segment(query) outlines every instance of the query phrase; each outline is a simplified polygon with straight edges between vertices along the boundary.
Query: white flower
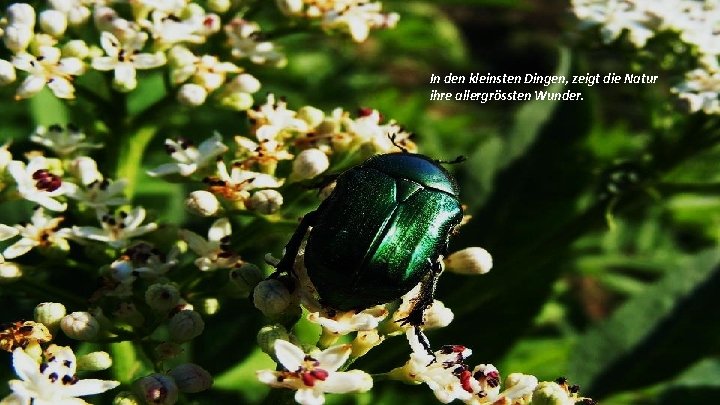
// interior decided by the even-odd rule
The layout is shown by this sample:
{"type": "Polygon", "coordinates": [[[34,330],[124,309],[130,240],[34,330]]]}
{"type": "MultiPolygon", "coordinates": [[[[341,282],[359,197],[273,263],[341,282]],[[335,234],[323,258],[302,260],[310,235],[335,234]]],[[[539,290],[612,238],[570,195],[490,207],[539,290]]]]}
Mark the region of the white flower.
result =
{"type": "Polygon", "coordinates": [[[97,70],[103,71],[114,70],[114,85],[121,91],[128,91],[132,90],[137,86],[136,69],[150,69],[164,65],[166,61],[164,54],[160,52],[154,54],[146,53],[140,53],[144,46],[147,39],[147,34],[143,32],[137,32],[126,36],[125,41],[121,42],[116,36],[106,31],[101,34],[101,45],[108,56],[102,56],[93,58],[92,63],[92,67],[97,70]]]}
{"type": "Polygon", "coordinates": [[[8,163],[7,170],[17,183],[18,192],[27,200],[34,202],[48,209],[55,211],[64,211],[68,205],[56,201],[54,198],[62,195],[70,188],[69,183],[63,183],[59,175],[51,173],[48,169],[48,160],[42,156],[36,156],[29,161],[27,165],[20,161],[12,161],[8,163]]]}
{"type": "Polygon", "coordinates": [[[232,48],[232,55],[237,58],[249,58],[251,62],[258,64],[268,64],[276,66],[281,66],[286,63],[286,59],[280,52],[276,51],[272,42],[259,40],[260,36],[260,28],[257,23],[244,20],[236,17],[225,26],[225,30],[232,48]]]}
{"type": "Polygon", "coordinates": [[[120,382],[114,381],[91,379],[79,380],[75,374],[76,370],[76,357],[69,347],[50,345],[45,355],[46,362],[38,363],[21,348],[15,349],[13,353],[13,366],[20,380],[10,380],[9,385],[13,393],[1,402],[10,404],[35,405],[80,405],[88,403],[76,397],[102,393],[118,386],[120,382]]]}
{"type": "Polygon", "coordinates": [[[70,229],[66,228],[59,229],[59,224],[63,221],[63,217],[58,217],[54,218],[46,215],[43,208],[39,207],[34,212],[31,218],[31,222],[25,226],[17,225],[15,227],[21,238],[3,251],[3,256],[10,259],[23,255],[35,247],[40,246],[46,247],[53,246],[65,251],[69,250],[69,245],[66,239],[70,234],[70,229]]]}
{"type": "Polygon", "coordinates": [[[75,226],[72,228],[74,235],[79,237],[107,243],[114,248],[119,248],[125,246],[130,238],[138,236],[154,231],[157,227],[157,223],[152,223],[141,225],[145,218],[146,213],[144,208],[140,207],[136,207],[129,212],[119,211],[116,216],[105,214],[99,217],[102,228],[92,227],[79,227],[75,226]]]}
{"type": "MultiPolygon", "coordinates": [[[[473,395],[471,399],[463,401],[467,404],[472,405],[511,404],[527,404],[532,396],[534,391],[538,384],[538,380],[535,376],[516,373],[512,373],[506,378],[504,386],[504,391],[500,392],[500,378],[499,373],[495,367],[491,364],[482,364],[475,367],[472,374],[472,379],[480,384],[480,390],[473,395]]],[[[573,400],[570,404],[575,404],[573,400]]]]}
{"type": "Polygon", "coordinates": [[[21,99],[32,97],[44,88],[46,84],[58,98],[74,98],[74,88],[71,82],[72,76],[82,75],[85,69],[83,62],[79,59],[74,57],[61,58],[61,49],[49,46],[41,46],[37,57],[26,53],[19,54],[13,58],[13,64],[18,69],[27,72],[29,76],[20,84],[15,97],[21,99]]]}
{"type": "Polygon", "coordinates": [[[403,366],[390,371],[390,378],[413,383],[425,383],[433,392],[438,400],[443,403],[449,403],[456,399],[465,401],[471,399],[474,392],[479,392],[479,386],[465,366],[464,360],[471,355],[472,351],[464,346],[445,346],[440,350],[431,355],[424,348],[413,329],[409,329],[406,333],[408,340],[413,351],[407,363],[403,366]]]}
{"type": "Polygon", "coordinates": [[[152,21],[146,20],[141,20],[140,25],[148,30],[153,37],[155,46],[160,49],[165,49],[177,43],[192,43],[197,44],[205,42],[207,36],[218,31],[220,24],[220,18],[215,14],[193,13],[188,18],[180,19],[176,15],[158,11],[154,11],[151,16],[152,21]]]}
{"type": "Polygon", "coordinates": [[[218,177],[213,177],[205,180],[209,185],[209,191],[217,195],[221,195],[228,200],[233,201],[246,201],[250,196],[249,190],[268,188],[276,188],[282,185],[283,181],[277,179],[272,175],[245,170],[241,164],[233,164],[229,172],[226,165],[223,161],[217,161],[217,171],[218,177]]]}
{"type": "Polygon", "coordinates": [[[341,9],[336,9],[326,12],[323,19],[323,27],[330,29],[337,28],[348,32],[355,42],[362,42],[368,37],[370,29],[375,28],[393,28],[397,23],[400,16],[396,13],[381,13],[381,2],[352,1],[353,4],[346,5],[341,9]]]}
{"type": "Polygon", "coordinates": [[[127,180],[123,179],[115,181],[105,179],[100,180],[94,180],[83,187],[76,187],[70,190],[66,193],[67,197],[74,199],[94,209],[98,212],[106,213],[109,206],[117,206],[127,204],[128,200],[124,195],[124,191],[128,184],[127,180]]]}
{"type": "Polygon", "coordinates": [[[94,144],[85,142],[86,135],[71,123],[64,128],[58,124],[47,127],[38,126],[35,131],[30,137],[31,141],[42,145],[50,149],[61,157],[66,157],[82,149],[98,148],[102,147],[102,144],[94,144]]]}
{"type": "Polygon", "coordinates": [[[227,74],[232,73],[237,73],[241,71],[239,67],[233,63],[220,61],[216,56],[210,55],[205,55],[198,57],[194,55],[184,47],[174,47],[171,52],[176,62],[171,74],[173,82],[177,84],[182,83],[191,78],[194,84],[202,86],[209,92],[213,91],[220,87],[225,81],[227,74]]]}
{"type": "Polygon", "coordinates": [[[247,166],[257,163],[261,165],[274,164],[281,160],[289,160],[294,157],[279,142],[266,139],[258,143],[248,138],[236,135],[235,140],[238,147],[238,155],[243,158],[243,164],[247,166]]]}
{"type": "Polygon", "coordinates": [[[326,311],[310,313],[307,318],[312,322],[317,323],[323,327],[327,332],[338,335],[345,335],[352,332],[359,331],[369,331],[377,328],[380,322],[388,315],[388,310],[382,305],[378,305],[364,310],[360,312],[350,311],[329,313],[326,311]]]}
{"type": "Polygon", "coordinates": [[[274,141],[278,141],[279,135],[285,132],[305,132],[309,129],[306,122],[296,117],[297,112],[287,109],[287,104],[283,98],[276,101],[274,94],[268,94],[266,103],[254,109],[248,111],[248,116],[254,122],[256,138],[261,142],[267,140],[274,141]]]}
{"type": "Polygon", "coordinates": [[[678,94],[679,98],[687,102],[689,111],[694,112],[702,111],[708,114],[720,114],[720,72],[710,72],[704,69],[696,69],[687,73],[685,77],[685,81],[675,86],[672,91],[678,94]]]}
{"type": "Polygon", "coordinates": [[[208,238],[206,239],[193,232],[182,229],[179,232],[180,236],[196,254],[200,256],[195,260],[195,264],[200,270],[205,271],[213,270],[219,268],[228,268],[232,267],[237,263],[239,259],[238,255],[231,251],[229,243],[230,242],[231,228],[230,221],[226,218],[221,218],[213,222],[208,232],[208,238]]]}
{"type": "MultiPolygon", "coordinates": [[[[392,318],[393,322],[389,325],[391,330],[388,332],[392,335],[414,329],[411,325],[402,323],[403,319],[407,318],[414,307],[416,301],[421,291],[421,286],[418,284],[402,297],[400,307],[393,313],[392,318]]],[[[447,307],[440,300],[434,299],[432,303],[424,312],[424,323],[421,328],[425,330],[440,328],[447,326],[453,320],[454,315],[451,309],[447,307]]]]}
{"type": "Polygon", "coordinates": [[[277,339],[274,344],[275,354],[280,363],[286,371],[278,371],[262,370],[257,372],[258,380],[274,387],[296,389],[295,400],[298,404],[309,405],[319,405],[325,402],[324,393],[337,393],[364,392],[372,389],[372,378],[362,370],[354,370],[346,372],[335,371],[347,361],[351,352],[351,345],[342,345],[331,347],[321,352],[316,351],[306,355],[300,348],[284,340],[277,339]]]}
{"type": "Polygon", "coordinates": [[[162,165],[153,170],[148,171],[148,174],[153,177],[174,174],[179,174],[182,176],[189,176],[199,169],[204,167],[215,161],[217,157],[228,150],[227,146],[222,143],[222,139],[219,134],[215,134],[201,143],[199,147],[195,147],[190,141],[183,139],[176,141],[166,138],[165,145],[166,150],[177,163],[170,163],[162,165]]]}

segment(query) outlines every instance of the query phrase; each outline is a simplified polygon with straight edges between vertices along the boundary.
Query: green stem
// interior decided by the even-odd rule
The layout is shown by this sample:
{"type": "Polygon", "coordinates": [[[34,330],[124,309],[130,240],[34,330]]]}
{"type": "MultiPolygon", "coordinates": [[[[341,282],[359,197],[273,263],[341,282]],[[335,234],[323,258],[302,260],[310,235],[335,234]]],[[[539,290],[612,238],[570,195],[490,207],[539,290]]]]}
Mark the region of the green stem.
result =
{"type": "Polygon", "coordinates": [[[121,138],[116,152],[118,157],[117,160],[117,166],[115,172],[115,178],[119,179],[123,178],[128,180],[128,185],[126,189],[126,194],[128,198],[132,200],[137,182],[137,176],[140,169],[143,156],[146,148],[156,133],[158,128],[157,126],[146,126],[140,128],[135,132],[131,134],[127,134],[121,138]]]}

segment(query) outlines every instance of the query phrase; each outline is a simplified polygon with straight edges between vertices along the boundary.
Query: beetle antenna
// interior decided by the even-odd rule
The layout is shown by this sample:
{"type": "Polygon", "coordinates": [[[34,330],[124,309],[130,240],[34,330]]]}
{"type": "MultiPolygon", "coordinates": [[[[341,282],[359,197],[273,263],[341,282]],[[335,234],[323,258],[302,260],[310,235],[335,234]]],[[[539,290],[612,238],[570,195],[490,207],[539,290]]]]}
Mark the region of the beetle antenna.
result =
{"type": "Polygon", "coordinates": [[[393,134],[388,134],[388,138],[389,138],[393,145],[400,149],[403,153],[408,153],[408,149],[401,145],[397,142],[397,133],[391,133],[393,134]]]}
{"type": "Polygon", "coordinates": [[[461,155],[459,156],[452,160],[435,160],[436,163],[441,164],[456,164],[461,163],[467,160],[467,158],[465,156],[461,155]]]}

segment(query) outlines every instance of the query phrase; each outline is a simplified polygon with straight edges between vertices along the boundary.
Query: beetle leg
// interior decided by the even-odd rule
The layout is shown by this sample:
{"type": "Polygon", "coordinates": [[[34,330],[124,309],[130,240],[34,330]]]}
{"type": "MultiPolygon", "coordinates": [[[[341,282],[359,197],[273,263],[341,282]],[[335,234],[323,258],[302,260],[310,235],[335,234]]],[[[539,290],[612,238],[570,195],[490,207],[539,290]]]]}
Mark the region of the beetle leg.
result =
{"type": "Polygon", "coordinates": [[[293,270],[295,261],[302,242],[309,228],[316,223],[320,209],[307,213],[302,219],[298,227],[285,247],[285,252],[282,258],[276,267],[276,271],[273,276],[278,275],[283,273],[288,274],[294,274],[293,270]]]}
{"type": "Polygon", "coordinates": [[[421,284],[421,290],[408,316],[398,321],[402,324],[410,324],[415,328],[415,332],[418,337],[420,342],[429,354],[434,355],[432,351],[428,340],[420,328],[424,323],[424,313],[427,308],[431,306],[433,302],[436,285],[440,275],[443,269],[442,262],[439,258],[430,264],[432,272],[421,284]]]}

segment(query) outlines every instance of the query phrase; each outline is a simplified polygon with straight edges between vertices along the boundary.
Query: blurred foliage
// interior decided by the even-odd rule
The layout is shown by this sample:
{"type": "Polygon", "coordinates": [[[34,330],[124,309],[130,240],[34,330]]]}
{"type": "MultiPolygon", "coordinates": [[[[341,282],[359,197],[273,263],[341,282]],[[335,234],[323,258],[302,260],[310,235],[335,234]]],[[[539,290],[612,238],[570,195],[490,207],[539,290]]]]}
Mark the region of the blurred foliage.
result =
{"type": "MultiPolygon", "coordinates": [[[[552,380],[561,375],[582,386],[582,392],[605,403],[708,403],[720,393],[720,322],[717,299],[720,293],[720,154],[717,118],[685,115],[673,105],[666,80],[655,86],[578,87],[586,101],[509,103],[429,102],[430,88],[457,91],[456,85],[429,85],[430,74],[467,74],[473,72],[567,74],[630,72],[623,46],[601,48],[574,32],[565,1],[491,0],[419,2],[397,0],[384,3],[403,16],[397,29],[374,33],[367,42],[353,47],[346,39],[305,32],[278,39],[290,61],[284,70],[250,69],[270,92],[286,96],[291,108],[310,103],[322,108],[371,106],[413,130],[424,154],[439,158],[467,155],[467,162],[452,167],[460,182],[463,200],[473,218],[453,241],[452,250],[479,244],[494,254],[495,268],[488,276],[470,278],[449,274],[442,277],[437,296],[457,314],[451,326],[428,335],[434,344],[462,344],[473,348],[472,363],[494,363],[505,373],[517,371],[552,380]],[[607,194],[608,185],[630,171],[639,181],[615,186],[618,192],[607,194]]],[[[215,389],[193,397],[195,403],[254,403],[262,400],[266,391],[254,378],[255,369],[273,367],[268,357],[253,348],[262,316],[245,300],[226,300],[218,313],[206,319],[206,329],[188,354],[216,377],[215,389]]],[[[100,138],[107,135],[89,119],[94,106],[77,102],[67,109],[46,91],[30,101],[3,102],[1,138],[12,139],[19,151],[35,148],[25,139],[37,123],[77,122],[100,138]]],[[[241,134],[248,128],[245,115],[204,106],[194,109],[152,111],[165,123],[146,151],[145,169],[165,160],[163,138],[181,135],[202,140],[216,130],[226,136],[241,134]]],[[[161,220],[195,225],[182,209],[183,187],[153,180],[141,171],[135,198],[161,220]]],[[[240,245],[243,257],[258,262],[267,251],[279,254],[292,229],[243,219],[244,228],[233,233],[253,242],[240,245]]],[[[379,382],[373,392],[356,397],[328,397],[330,403],[435,403],[429,389],[379,382]]],[[[357,367],[380,373],[402,364],[409,351],[405,339],[395,339],[357,362],[357,367]]],[[[116,360],[113,378],[127,382],[143,374],[144,361],[124,344],[113,344],[110,350],[116,360]]],[[[39,297],[18,294],[3,286],[0,299],[3,314],[21,314],[28,319],[39,297]]],[[[139,90],[131,94],[131,109],[150,105],[157,77],[143,76],[139,90]]],[[[47,286],[66,286],[77,281],[58,269],[45,280],[47,286]]],[[[0,213],[1,222],[11,223],[28,212],[19,206],[0,213]]],[[[309,192],[295,207],[298,217],[318,202],[309,192]]],[[[81,283],[68,287],[85,296],[96,286],[81,283]]],[[[0,379],[8,379],[11,367],[0,367],[0,379]]],[[[11,90],[0,89],[1,99],[12,100],[11,90]]]]}

